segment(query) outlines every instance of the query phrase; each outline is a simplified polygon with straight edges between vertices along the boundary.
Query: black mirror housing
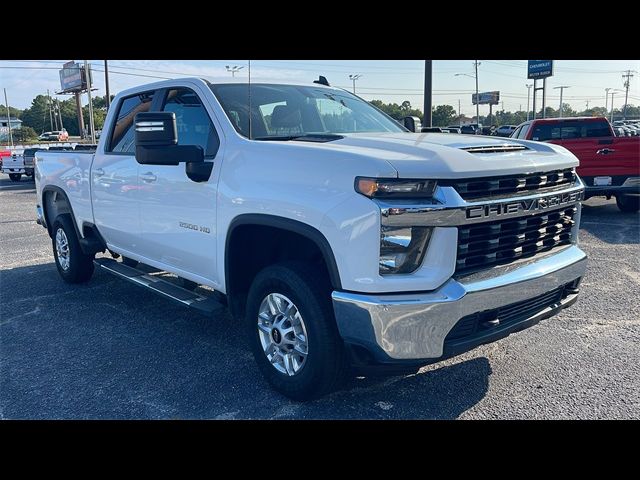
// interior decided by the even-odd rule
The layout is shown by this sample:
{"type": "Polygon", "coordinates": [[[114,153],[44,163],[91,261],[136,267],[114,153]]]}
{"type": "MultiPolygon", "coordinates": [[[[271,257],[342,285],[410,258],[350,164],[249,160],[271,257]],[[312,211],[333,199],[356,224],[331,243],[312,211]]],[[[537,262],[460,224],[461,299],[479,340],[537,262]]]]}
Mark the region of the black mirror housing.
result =
{"type": "Polygon", "coordinates": [[[141,112],[136,114],[134,121],[135,131],[135,143],[136,147],[141,146],[156,147],[177,145],[178,139],[175,112],[141,112]]]}

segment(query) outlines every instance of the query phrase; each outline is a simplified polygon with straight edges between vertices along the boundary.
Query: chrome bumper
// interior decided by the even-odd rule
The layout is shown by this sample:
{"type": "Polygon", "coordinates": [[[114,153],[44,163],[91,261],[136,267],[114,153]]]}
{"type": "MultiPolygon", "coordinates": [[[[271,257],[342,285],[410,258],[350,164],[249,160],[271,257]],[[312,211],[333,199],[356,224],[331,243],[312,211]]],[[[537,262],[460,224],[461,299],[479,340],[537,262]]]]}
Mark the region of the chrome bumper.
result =
{"type": "Polygon", "coordinates": [[[586,269],[586,254],[574,244],[559,252],[526,262],[516,263],[467,276],[457,280],[452,278],[435,291],[422,293],[396,294],[360,294],[334,291],[332,295],[335,314],[339,331],[345,342],[365,347],[377,361],[431,359],[443,356],[445,337],[461,318],[474,313],[492,309],[533,298],[582,277],[586,269]]]}

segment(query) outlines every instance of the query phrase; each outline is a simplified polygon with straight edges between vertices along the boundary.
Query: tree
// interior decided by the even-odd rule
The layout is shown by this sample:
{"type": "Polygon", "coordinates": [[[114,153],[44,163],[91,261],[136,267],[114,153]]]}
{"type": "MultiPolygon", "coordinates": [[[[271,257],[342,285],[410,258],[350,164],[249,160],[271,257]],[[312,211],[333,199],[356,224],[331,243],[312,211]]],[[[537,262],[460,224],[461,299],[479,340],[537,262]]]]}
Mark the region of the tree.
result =
{"type": "Polygon", "coordinates": [[[400,105],[394,103],[387,104],[379,100],[373,100],[368,103],[370,103],[394,119],[399,120],[406,116],[416,116],[422,119],[423,115],[421,110],[412,108],[412,107],[409,101],[405,101],[400,105]]]}
{"type": "Polygon", "coordinates": [[[445,127],[452,124],[457,117],[454,108],[450,105],[439,105],[434,107],[432,111],[432,122],[433,126],[445,127]]]}
{"type": "Polygon", "coordinates": [[[34,129],[28,126],[20,126],[22,127],[12,130],[12,134],[14,142],[25,142],[37,139],[38,135],[34,129]]]}
{"type": "MultiPolygon", "coordinates": [[[[23,112],[24,111],[15,107],[9,106],[9,110],[11,118],[16,118],[20,119],[23,112]]],[[[5,117],[7,113],[6,108],[3,104],[1,107],[0,105],[0,116],[5,117]]]]}
{"type": "Polygon", "coordinates": [[[48,98],[44,95],[37,95],[32,101],[31,106],[23,111],[21,118],[23,127],[30,127],[36,131],[41,133],[45,131],[45,129],[49,129],[48,102],[48,98]]]}

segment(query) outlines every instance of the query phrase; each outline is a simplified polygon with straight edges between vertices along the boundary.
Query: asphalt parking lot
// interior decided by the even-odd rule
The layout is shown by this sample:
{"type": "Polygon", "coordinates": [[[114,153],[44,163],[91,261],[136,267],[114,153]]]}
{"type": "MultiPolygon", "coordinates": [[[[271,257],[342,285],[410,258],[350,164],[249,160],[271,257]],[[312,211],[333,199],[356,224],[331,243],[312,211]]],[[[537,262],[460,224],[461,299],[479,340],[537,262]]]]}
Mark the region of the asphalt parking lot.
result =
{"type": "Polygon", "coordinates": [[[211,319],[97,270],[89,284],[74,287],[61,282],[54,265],[49,236],[34,220],[35,191],[33,182],[11,183],[6,175],[0,175],[0,419],[171,419],[175,418],[236,419],[385,419],[491,419],[640,418],[640,215],[619,213],[614,200],[592,199],[584,204],[580,241],[589,256],[588,272],[582,283],[581,299],[575,306],[529,329],[447,361],[423,368],[417,375],[401,377],[353,379],[344,389],[307,405],[291,401],[272,391],[260,376],[233,320],[226,314],[211,319]]]}

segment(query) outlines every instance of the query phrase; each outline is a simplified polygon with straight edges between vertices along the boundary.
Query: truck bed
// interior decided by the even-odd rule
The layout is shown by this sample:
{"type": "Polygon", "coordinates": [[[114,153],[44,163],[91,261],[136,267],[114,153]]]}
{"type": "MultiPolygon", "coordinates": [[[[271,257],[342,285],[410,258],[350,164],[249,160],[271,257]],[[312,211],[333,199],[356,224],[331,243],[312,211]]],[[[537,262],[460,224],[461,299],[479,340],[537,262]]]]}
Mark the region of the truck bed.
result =
{"type": "Polygon", "coordinates": [[[36,184],[37,198],[42,198],[43,186],[52,191],[61,190],[66,194],[72,205],[76,223],[80,227],[85,222],[93,223],[93,214],[92,210],[90,174],[95,152],[87,151],[40,151],[36,153],[37,170],[39,174],[36,178],[36,184]]]}

